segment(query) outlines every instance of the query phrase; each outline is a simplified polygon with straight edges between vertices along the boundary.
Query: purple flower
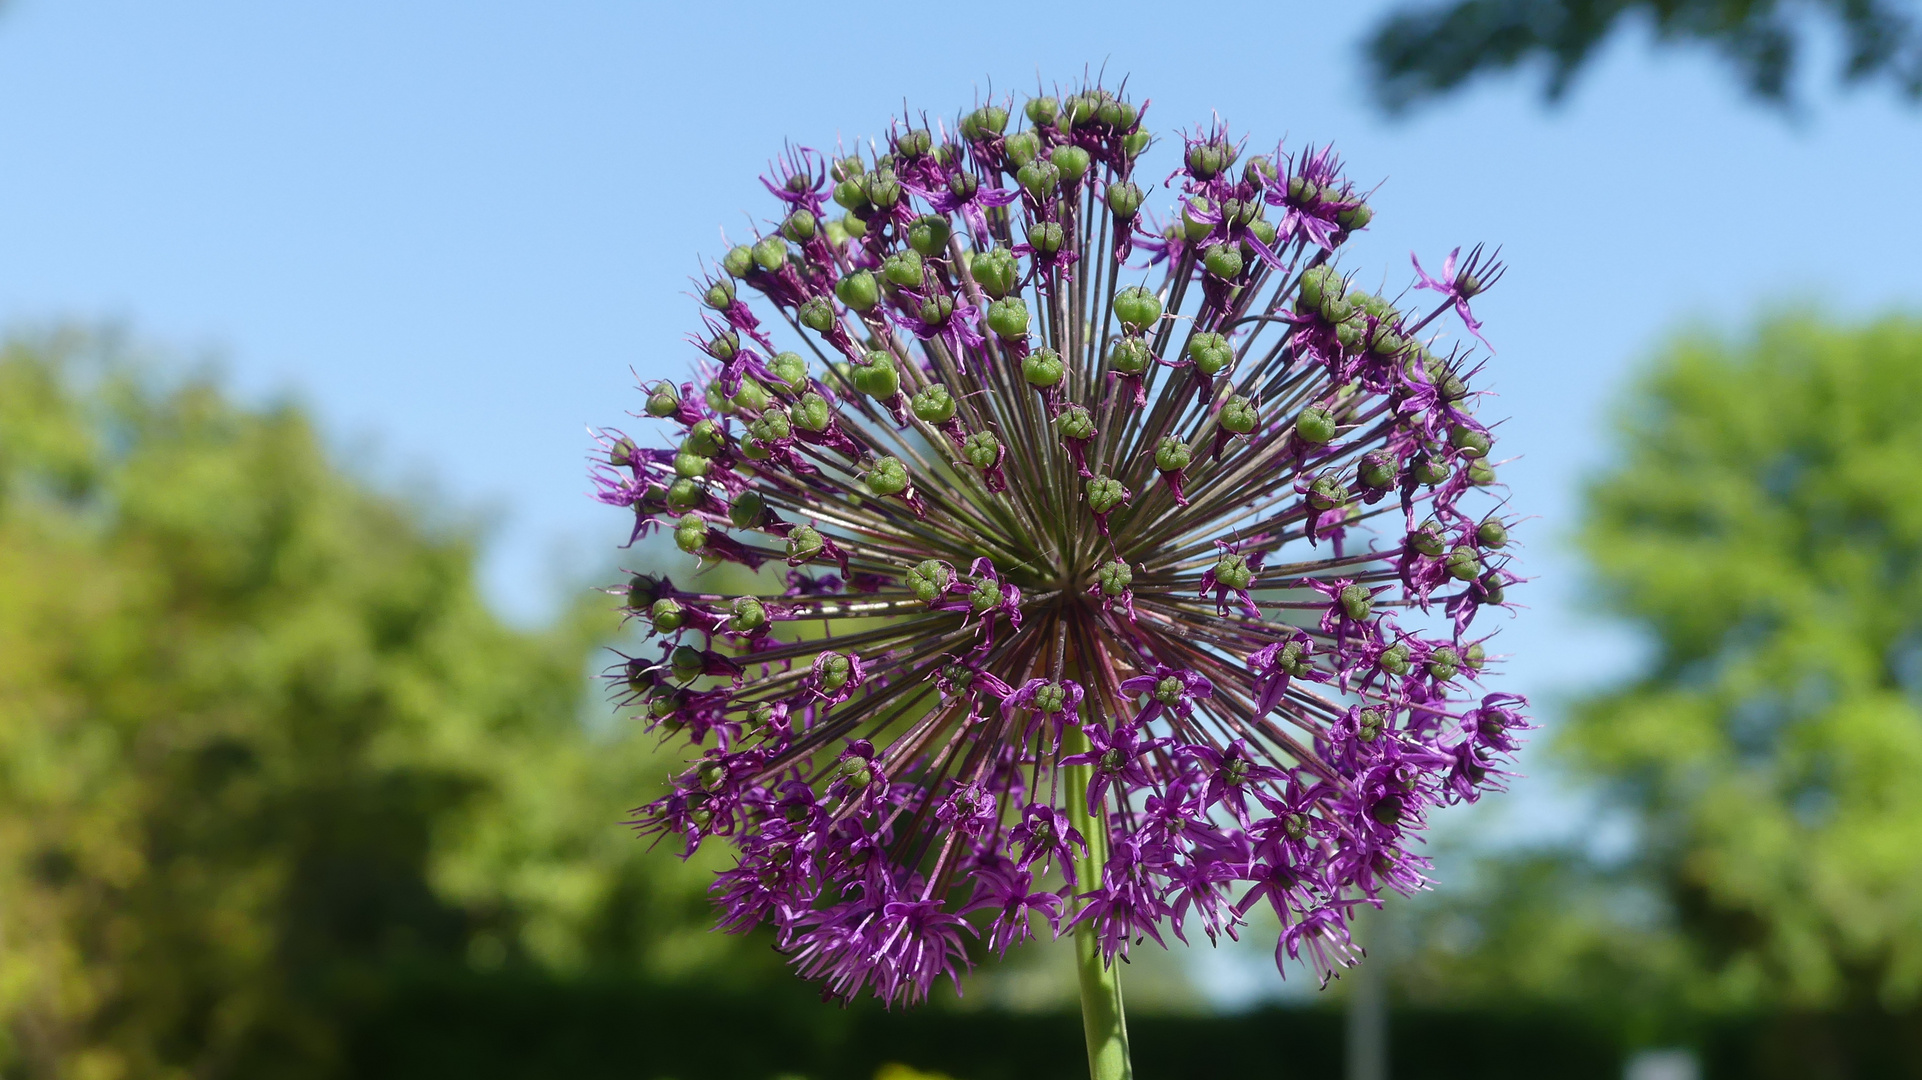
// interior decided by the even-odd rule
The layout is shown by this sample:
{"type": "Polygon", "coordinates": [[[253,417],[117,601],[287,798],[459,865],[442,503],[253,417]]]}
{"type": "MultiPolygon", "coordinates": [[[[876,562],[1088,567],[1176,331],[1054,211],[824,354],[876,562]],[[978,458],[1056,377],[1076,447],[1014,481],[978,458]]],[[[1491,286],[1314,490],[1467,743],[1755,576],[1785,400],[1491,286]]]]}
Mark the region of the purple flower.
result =
{"type": "Polygon", "coordinates": [[[966,968],[971,936],[998,953],[1047,929],[1094,938],[1108,959],[1192,925],[1214,940],[1264,903],[1281,919],[1275,954],[1327,970],[1358,958],[1345,933],[1351,911],[1428,880],[1418,842],[1435,810],[1501,789],[1528,724],[1519,699],[1500,693],[1484,635],[1520,583],[1495,487],[1497,425],[1480,413],[1480,327],[1466,305],[1501,274],[1478,250],[1412,282],[1444,297],[1426,317],[1359,285],[1379,275],[1345,265],[1347,237],[1373,222],[1367,196],[1324,145],[1257,153],[1220,124],[1165,141],[1174,166],[1158,208],[1135,177],[1154,154],[1139,104],[1095,84],[1020,109],[992,100],[949,121],[897,120],[852,151],[786,147],[766,171],[766,230],[697,276],[691,379],[644,381],[640,409],[657,434],[596,433],[591,497],[632,517],[630,538],[669,537],[696,569],[781,567],[783,576],[638,576],[616,593],[648,646],[610,666],[617,702],[683,754],[666,794],[634,814],[638,833],[736,853],[711,890],[724,929],[770,928],[797,970],[835,994],[917,1002],[966,968]],[[1428,325],[1453,308],[1470,335],[1449,341],[1428,325]]]}

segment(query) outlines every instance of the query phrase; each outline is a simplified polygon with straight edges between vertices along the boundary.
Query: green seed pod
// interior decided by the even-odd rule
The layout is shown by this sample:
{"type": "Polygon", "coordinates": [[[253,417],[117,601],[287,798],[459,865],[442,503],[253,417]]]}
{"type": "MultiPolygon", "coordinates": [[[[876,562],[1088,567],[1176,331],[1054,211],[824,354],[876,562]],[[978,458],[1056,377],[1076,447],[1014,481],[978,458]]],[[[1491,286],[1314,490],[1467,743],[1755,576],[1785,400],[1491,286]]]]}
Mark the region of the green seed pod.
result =
{"type": "Polygon", "coordinates": [[[867,223],[862,219],[849,214],[837,219],[832,223],[850,238],[858,239],[866,236],[868,231],[867,223]]]}
{"type": "Polygon", "coordinates": [[[1133,131],[1122,138],[1122,148],[1125,155],[1130,159],[1136,158],[1153,143],[1153,135],[1146,131],[1133,131]]]}
{"type": "Polygon", "coordinates": [[[788,532],[786,545],[788,560],[793,563],[806,562],[818,556],[824,549],[825,543],[820,533],[810,525],[796,525],[788,532]]]}
{"type": "Polygon", "coordinates": [[[1302,274],[1298,288],[1298,307],[1305,311],[1319,311],[1327,300],[1340,298],[1346,292],[1346,284],[1340,274],[1331,266],[1324,264],[1309,269],[1302,274]]]}
{"type": "Polygon", "coordinates": [[[734,278],[743,278],[753,268],[753,249],[746,245],[736,245],[723,257],[722,266],[725,272],[734,278]]]}
{"type": "Polygon", "coordinates": [[[1145,194],[1140,187],[1129,181],[1119,181],[1108,185],[1105,194],[1105,200],[1111,211],[1117,218],[1125,222],[1133,219],[1138,213],[1145,200],[1145,194]]]}
{"type": "Polygon", "coordinates": [[[1467,471],[1468,479],[1477,486],[1485,486],[1494,484],[1497,478],[1495,469],[1483,459],[1475,459],[1470,462],[1467,471]]]}
{"type": "Polygon", "coordinates": [[[1171,472],[1186,468],[1192,461],[1192,452],[1185,442],[1176,437],[1171,436],[1162,438],[1157,447],[1154,458],[1157,469],[1163,472],[1171,472]]]}
{"type": "MultiPolygon", "coordinates": [[[[853,790],[862,790],[871,783],[873,778],[871,766],[861,758],[850,758],[837,767],[836,772],[837,776],[845,780],[853,790]]],[[[846,675],[842,674],[836,686],[846,682],[846,675]]]]}
{"type": "Polygon", "coordinates": [[[686,553],[697,554],[706,547],[708,527],[704,519],[695,514],[689,514],[679,519],[674,530],[674,536],[677,546],[686,553]]]}
{"type": "Polygon", "coordinates": [[[807,299],[798,306],[796,314],[798,320],[803,326],[822,334],[828,333],[835,325],[837,321],[836,313],[831,302],[825,296],[815,296],[807,299]]]}
{"type": "Polygon", "coordinates": [[[817,661],[821,687],[830,692],[839,689],[847,684],[852,675],[852,667],[847,657],[837,652],[830,651],[821,653],[817,661]]]}
{"type": "Polygon", "coordinates": [[[889,456],[879,459],[866,475],[864,479],[867,489],[877,496],[884,497],[898,494],[909,488],[910,480],[905,465],[897,458],[889,456]]]}
{"type": "Polygon", "coordinates": [[[1247,590],[1253,584],[1254,574],[1245,557],[1237,553],[1230,552],[1220,555],[1214,569],[1216,581],[1221,585],[1236,591],[1247,590]]]}
{"type": "Polygon", "coordinates": [[[616,467],[627,467],[633,464],[638,447],[636,443],[630,438],[622,437],[609,450],[607,456],[608,463],[616,467]]]}
{"type": "Polygon", "coordinates": [[[1316,445],[1323,445],[1333,441],[1337,434],[1338,425],[1335,419],[1327,410],[1314,406],[1310,406],[1302,411],[1297,418],[1294,429],[1298,438],[1305,442],[1316,445]]]}
{"type": "Polygon", "coordinates": [[[658,633],[670,633],[679,629],[685,624],[686,617],[684,607],[674,599],[663,598],[654,602],[650,608],[650,619],[653,630],[658,633]]]}
{"type": "Polygon", "coordinates": [[[714,283],[708,288],[703,297],[703,302],[710,308],[716,310],[725,310],[735,301],[736,295],[735,287],[731,281],[723,280],[714,283]]]}
{"type": "Polygon", "coordinates": [[[791,417],[787,409],[780,405],[770,405],[761,416],[748,425],[749,433],[756,439],[763,443],[772,443],[789,438],[792,433],[791,417]]]}
{"type": "Polygon", "coordinates": [[[1405,541],[1406,545],[1421,554],[1430,557],[1440,557],[1446,549],[1446,541],[1439,523],[1433,519],[1429,519],[1407,534],[1405,541]]]}
{"type": "Polygon", "coordinates": [[[1320,474],[1311,482],[1307,497],[1310,506],[1319,511],[1327,511],[1348,502],[1349,491],[1332,472],[1320,474]]]}
{"type": "Polygon", "coordinates": [[[802,391],[809,385],[808,365],[804,357],[795,352],[785,351],[775,355],[768,364],[769,372],[791,391],[802,391]]]}
{"type": "Polygon", "coordinates": [[[1060,183],[1072,187],[1080,182],[1083,177],[1087,174],[1091,164],[1091,158],[1087,150],[1072,144],[1066,144],[1054,148],[1050,156],[1050,162],[1057,170],[1060,183]]]}
{"type": "Polygon", "coordinates": [[[877,350],[866,353],[866,363],[855,365],[851,372],[851,380],[856,390],[871,397],[885,401],[890,400],[900,391],[900,380],[894,359],[890,354],[877,350]]]}
{"type": "Polygon", "coordinates": [[[1419,484],[1426,486],[1437,486],[1446,482],[1452,474],[1452,467],[1442,455],[1429,449],[1425,449],[1417,453],[1411,464],[1410,475],[1419,484]]]}
{"type": "Polygon", "coordinates": [[[989,138],[999,134],[1005,129],[1008,119],[1008,112],[1001,107],[989,105],[977,108],[961,121],[961,133],[965,138],[974,139],[989,138]]]}
{"type": "Polygon", "coordinates": [[[962,448],[963,457],[974,467],[985,469],[993,466],[999,458],[1000,450],[1000,442],[992,432],[981,431],[972,433],[966,439],[962,448]]]}
{"type": "Polygon", "coordinates": [[[1469,670],[1480,671],[1486,660],[1486,651],[1481,642],[1470,643],[1464,652],[1463,657],[1464,664],[1469,670]]]}
{"type": "Polygon", "coordinates": [[[888,256],[883,262],[882,273],[888,282],[898,287],[920,290],[924,283],[924,264],[920,254],[912,250],[906,250],[888,256]]]}
{"type": "Polygon", "coordinates": [[[1146,371],[1153,358],[1146,342],[1138,338],[1125,337],[1115,341],[1111,346],[1108,356],[1109,366],[1115,371],[1132,375],[1140,375],[1146,371]]]}
{"type": "Polygon", "coordinates": [[[1372,219],[1372,210],[1365,202],[1356,206],[1338,211],[1336,215],[1336,221],[1344,230],[1353,231],[1364,228],[1372,219]]]}
{"type": "Polygon", "coordinates": [[[1113,299],[1113,310],[1118,321],[1128,330],[1138,333],[1145,331],[1160,320],[1163,309],[1160,299],[1153,291],[1141,286],[1131,286],[1118,290],[1113,299]]]}
{"type": "Polygon", "coordinates": [[[769,236],[757,242],[752,249],[753,259],[756,265],[770,273],[778,271],[786,264],[788,257],[787,243],[780,236],[769,236]]]}
{"type": "Polygon", "coordinates": [[[699,506],[705,500],[705,490],[696,480],[685,478],[679,478],[669,485],[666,495],[666,501],[672,508],[686,510],[699,506]]]}
{"type": "Polygon", "coordinates": [[[912,250],[925,257],[937,255],[945,251],[952,228],[947,219],[938,215],[924,215],[910,224],[908,230],[908,242],[912,250]]]}
{"type": "Polygon", "coordinates": [[[1225,430],[1236,434],[1245,435],[1251,433],[1259,422],[1258,412],[1252,400],[1242,395],[1232,395],[1224,402],[1219,415],[1220,426],[1225,430]]]}
{"type": "Polygon", "coordinates": [[[700,650],[684,645],[675,647],[670,658],[670,665],[676,678],[683,682],[689,682],[701,676],[705,669],[705,658],[700,650]]]}
{"type": "Polygon", "coordinates": [[[973,253],[969,265],[971,275],[985,294],[994,299],[1006,297],[1015,290],[1020,277],[1020,266],[1014,254],[1006,248],[998,247],[989,251],[973,253]]]}
{"type": "Polygon", "coordinates": [[[1505,594],[1505,588],[1499,573],[1490,571],[1481,578],[1481,582],[1485,595],[1485,603],[1500,604],[1504,602],[1505,594]]]}
{"type": "Polygon", "coordinates": [[[1031,123],[1038,127],[1050,127],[1055,126],[1059,112],[1059,103],[1053,96],[1042,96],[1029,100],[1023,109],[1031,123]]]}
{"type": "Polygon", "coordinates": [[[673,465],[677,476],[694,479],[706,476],[711,467],[711,459],[684,451],[676,454],[673,465]]]}
{"type": "Polygon", "coordinates": [[[864,162],[858,155],[851,155],[846,157],[835,160],[830,167],[830,177],[837,183],[862,176],[866,170],[864,162]]]}
{"type": "Polygon", "coordinates": [[[803,394],[793,409],[792,416],[795,425],[812,432],[826,431],[832,421],[833,409],[819,393],[809,392],[803,394]]]}
{"type": "MultiPolygon", "coordinates": [[[[1363,742],[1373,742],[1379,739],[1386,726],[1386,717],[1382,710],[1377,708],[1368,708],[1360,711],[1357,718],[1358,736],[1363,742]]],[[[1405,656],[1402,665],[1407,666],[1405,656]]]]}
{"type": "Polygon", "coordinates": [[[765,499],[760,493],[750,489],[738,494],[729,506],[729,520],[736,528],[749,529],[758,526],[764,518],[766,512],[765,499]]]}
{"type": "Polygon", "coordinates": [[[1059,683],[1051,682],[1037,688],[1033,701],[1035,711],[1045,713],[1059,712],[1067,702],[1066,688],[1059,683]]]}
{"type": "Polygon", "coordinates": [[[712,419],[702,419],[691,426],[682,445],[682,451],[702,456],[711,457],[719,453],[725,442],[720,426],[712,419]]]}
{"type": "Polygon", "coordinates": [[[1386,491],[1395,488],[1398,478],[1398,463],[1393,453],[1386,450],[1374,450],[1362,456],[1357,465],[1357,479],[1361,485],[1375,491],[1386,491]]]}
{"type": "Polygon", "coordinates": [[[969,605],[971,610],[977,614],[986,612],[1000,603],[1003,595],[1000,583],[993,576],[984,574],[973,578],[974,591],[970,595],[969,605]]]}
{"type": "Polygon", "coordinates": [[[733,358],[739,352],[739,335],[732,331],[723,331],[705,344],[705,349],[714,359],[725,362],[733,358]]]}
{"type": "Polygon", "coordinates": [[[877,209],[885,211],[893,208],[901,199],[902,189],[893,170],[884,168],[867,175],[863,180],[864,191],[870,204],[877,209]]]}
{"type": "Polygon", "coordinates": [[[1196,143],[1189,147],[1185,159],[1189,172],[1198,179],[1205,180],[1213,179],[1233,163],[1235,153],[1228,144],[1219,142],[1196,143]]]}
{"type": "Polygon", "coordinates": [[[866,270],[859,270],[844,277],[836,283],[835,294],[848,308],[862,312],[872,310],[880,300],[880,290],[873,274],[866,270]]]}
{"type": "Polygon", "coordinates": [[[987,322],[990,330],[999,338],[1005,341],[1021,340],[1026,338],[1030,322],[1030,315],[1024,300],[1019,297],[1011,296],[991,302],[988,309],[987,322]]]}
{"type": "Polygon", "coordinates": [[[1450,428],[1449,435],[1449,442],[1463,457],[1474,459],[1485,457],[1493,445],[1487,434],[1466,425],[1457,424],[1450,428]]]}
{"type": "Polygon", "coordinates": [[[643,611],[649,609],[657,597],[660,587],[660,580],[649,574],[637,574],[632,577],[626,594],[626,606],[633,611],[643,611]]]}
{"type": "Polygon", "coordinates": [[[1105,514],[1126,503],[1127,492],[1118,480],[1105,475],[1098,475],[1085,481],[1084,488],[1088,504],[1091,511],[1098,514],[1105,514]]]}
{"type": "Polygon", "coordinates": [[[1051,349],[1041,348],[1029,353],[1022,361],[1022,371],[1024,379],[1032,386],[1039,388],[1051,387],[1060,383],[1065,374],[1065,366],[1058,353],[1051,349]]]}
{"type": "Polygon", "coordinates": [[[769,445],[751,434],[747,434],[741,440],[739,446],[742,456],[753,461],[761,461],[768,460],[772,457],[773,451],[769,445]]]}
{"type": "Polygon", "coordinates": [[[1377,665],[1390,675],[1401,676],[1408,674],[1412,669],[1410,650],[1406,644],[1398,642],[1382,652],[1377,659],[1377,665]]]}
{"type": "Polygon", "coordinates": [[[1066,243],[1066,232],[1059,223],[1046,221],[1032,223],[1026,237],[1027,243],[1038,253],[1046,255],[1060,251],[1066,243]]]}
{"type": "Polygon", "coordinates": [[[1097,582],[1104,596],[1119,597],[1130,588],[1132,581],[1132,570],[1125,560],[1117,558],[1102,565],[1097,571],[1097,582]]]}
{"type": "Polygon", "coordinates": [[[1242,256],[1237,248],[1224,243],[1215,243],[1204,248],[1202,255],[1202,263],[1205,270],[1217,278],[1224,280],[1231,280],[1239,276],[1243,268],[1242,256]]]}
{"type": "MultiPolygon", "coordinates": [[[[667,720],[680,710],[684,702],[684,697],[679,691],[669,690],[657,690],[649,695],[647,706],[649,716],[657,720],[667,720]]],[[[662,725],[672,730],[678,730],[682,725],[677,722],[662,725]]]]}
{"type": "Polygon", "coordinates": [[[955,575],[953,569],[941,561],[929,559],[918,564],[907,572],[905,579],[908,587],[921,602],[931,604],[939,600],[946,592],[955,575]]]}
{"type": "Polygon", "coordinates": [[[1035,161],[1040,151],[1039,137],[1033,131],[1023,131],[1006,137],[1003,142],[1003,151],[1007,161],[1017,169],[1025,166],[1035,161]]]}
{"type": "MultiPolygon", "coordinates": [[[[1183,239],[1190,243],[1197,243],[1206,238],[1214,229],[1214,225],[1210,222],[1194,216],[1189,207],[1184,206],[1180,216],[1179,223],[1183,239]]],[[[1194,200],[1195,205],[1192,209],[1196,211],[1212,210],[1213,204],[1211,200],[1197,196],[1194,200]]]]}
{"type": "Polygon", "coordinates": [[[1095,431],[1094,419],[1088,409],[1077,404],[1071,404],[1056,415],[1053,421],[1058,436],[1064,439],[1084,441],[1093,438],[1095,431]]]}
{"type": "Polygon", "coordinates": [[[730,630],[742,633],[753,632],[766,626],[768,621],[764,605],[755,597],[739,597],[732,602],[730,618],[728,624],[730,630]]]}
{"type": "Polygon", "coordinates": [[[1505,546],[1509,538],[1508,530],[1498,518],[1490,517],[1481,522],[1477,529],[1477,539],[1481,546],[1497,550],[1505,546]]]}
{"type": "Polygon", "coordinates": [[[675,415],[680,405],[679,395],[672,383],[662,382],[656,386],[647,399],[645,410],[650,416],[661,418],[675,415]]]}
{"type": "Polygon", "coordinates": [[[814,238],[818,233],[820,226],[814,214],[805,208],[794,210],[783,222],[779,230],[786,239],[799,243],[803,243],[814,238]]]}
{"type": "Polygon", "coordinates": [[[1365,620],[1372,611],[1372,592],[1364,585],[1352,584],[1342,588],[1339,594],[1339,602],[1345,614],[1351,619],[1357,621],[1365,620]]]}
{"type": "Polygon", "coordinates": [[[728,401],[732,410],[745,410],[751,412],[758,412],[766,409],[772,401],[771,395],[760,383],[751,377],[744,376],[737,391],[728,401]]]}
{"type": "Polygon", "coordinates": [[[928,297],[920,306],[918,313],[922,323],[935,327],[944,326],[952,315],[955,307],[952,297],[941,294],[936,294],[928,297]]]}
{"type": "Polygon", "coordinates": [[[927,155],[932,149],[932,135],[927,129],[910,129],[900,135],[895,144],[895,152],[905,160],[913,160],[927,155]]]}
{"type": "Polygon", "coordinates": [[[1452,647],[1442,646],[1433,651],[1427,665],[1428,673],[1438,681],[1445,682],[1452,680],[1461,668],[1461,657],[1452,647]]]}
{"type": "Polygon", "coordinates": [[[1444,558],[1444,566],[1451,577],[1463,581],[1473,580],[1484,571],[1477,551],[1471,547],[1463,545],[1452,548],[1444,558]]]}
{"type": "Polygon", "coordinates": [[[1197,370],[1206,375],[1213,376],[1228,368],[1234,361],[1233,347],[1224,336],[1217,333],[1204,332],[1195,335],[1190,339],[1186,351],[1187,358],[1193,362],[1197,370]]]}
{"type": "Polygon", "coordinates": [[[911,398],[910,407],[916,417],[928,424],[942,424],[952,419],[956,412],[956,404],[944,386],[936,383],[916,392],[911,398]]]}
{"type": "MultiPolygon", "coordinates": [[[[1257,218],[1248,224],[1248,233],[1272,252],[1277,236],[1277,228],[1273,223],[1261,218],[1257,218]]],[[[1256,251],[1244,241],[1242,250],[1245,261],[1255,259],[1256,251]]]]}
{"type": "Polygon", "coordinates": [[[1292,677],[1300,678],[1308,676],[1313,670],[1311,651],[1311,647],[1300,640],[1292,640],[1285,643],[1276,657],[1275,663],[1278,668],[1292,677]]]}

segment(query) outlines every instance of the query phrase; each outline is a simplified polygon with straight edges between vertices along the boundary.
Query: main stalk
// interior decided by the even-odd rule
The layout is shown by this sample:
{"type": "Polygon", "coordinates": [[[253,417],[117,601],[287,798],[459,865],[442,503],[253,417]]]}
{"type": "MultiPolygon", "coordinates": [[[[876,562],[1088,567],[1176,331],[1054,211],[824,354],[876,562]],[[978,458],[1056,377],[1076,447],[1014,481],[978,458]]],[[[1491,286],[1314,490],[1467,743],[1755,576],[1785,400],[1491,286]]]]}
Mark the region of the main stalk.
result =
{"type": "MultiPolygon", "coordinates": [[[[1133,1080],[1130,1053],[1117,967],[1104,962],[1098,928],[1090,921],[1077,926],[1074,939],[1080,1000],[1091,1080],[1133,1080]]],[[[1081,888],[1090,890],[1100,886],[1107,855],[1106,822],[1087,811],[1087,790],[1093,766],[1076,766],[1064,769],[1070,822],[1086,841],[1085,851],[1075,862],[1081,888]]],[[[1069,754],[1085,753],[1091,748],[1079,729],[1071,727],[1064,734],[1064,750],[1069,754]]]]}

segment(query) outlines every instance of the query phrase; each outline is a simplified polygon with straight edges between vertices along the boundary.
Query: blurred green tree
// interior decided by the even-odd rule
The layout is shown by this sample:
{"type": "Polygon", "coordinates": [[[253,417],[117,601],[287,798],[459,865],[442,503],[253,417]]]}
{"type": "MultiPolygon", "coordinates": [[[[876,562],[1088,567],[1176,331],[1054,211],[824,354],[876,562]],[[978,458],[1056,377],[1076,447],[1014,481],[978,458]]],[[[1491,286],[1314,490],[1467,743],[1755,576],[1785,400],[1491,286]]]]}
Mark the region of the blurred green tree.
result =
{"type": "Polygon", "coordinates": [[[1922,35],[1909,0],[1822,0],[1798,5],[1769,0],[1448,0],[1444,3],[1399,7],[1384,18],[1370,34],[1364,50],[1378,100],[1393,112],[1454,90],[1476,76],[1539,61],[1546,67],[1545,93],[1552,101],[1564,95],[1580,68],[1611,35],[1638,19],[1649,22],[1659,41],[1708,45],[1722,54],[1754,97],[1780,106],[1790,103],[1793,68],[1818,22],[1832,23],[1843,44],[1843,78],[1851,83],[1882,79],[1910,101],[1922,99],[1922,35]]]}
{"type": "Polygon", "coordinates": [[[1892,317],[1855,330],[1796,315],[1768,320],[1745,340],[1688,334],[1662,353],[1625,398],[1611,467],[1590,485],[1581,536],[1605,608],[1639,631],[1651,650],[1640,677],[1577,704],[1549,748],[1575,779],[1596,785],[1599,821],[1627,825],[1635,840],[1626,856],[1579,849],[1510,853],[1485,863],[1482,886],[1430,906],[1417,953],[1402,970],[1403,991],[1418,1000],[1560,1000],[1606,1013],[1634,1039],[1693,1038],[1716,1017],[1810,1016],[1834,1029],[1867,1018],[1882,1046],[1822,1049],[1826,1064],[1801,1055],[1819,1040],[1805,1032],[1776,1046],[1766,1024],[1738,1035],[1779,1059],[1758,1075],[1871,1075],[1860,1054],[1892,1054],[1912,1072],[1922,1066],[1917,1047],[1893,1048],[1922,1034],[1922,513],[1922,321],[1892,317]]]}
{"type": "Polygon", "coordinates": [[[501,624],[475,593],[472,531],[444,520],[425,500],[381,494],[335,467],[299,408],[244,408],[226,399],[211,376],[166,379],[109,335],[64,331],[0,344],[0,1029],[0,1073],[11,1077],[326,1076],[343,1069],[346,1025],[380,1006],[396,972],[423,970],[575,972],[593,968],[657,978],[710,969],[741,941],[705,932],[704,871],[632,841],[618,821],[670,767],[633,728],[589,732],[582,716],[608,716],[587,670],[615,629],[607,598],[591,595],[548,630],[526,633],[501,624]]]}

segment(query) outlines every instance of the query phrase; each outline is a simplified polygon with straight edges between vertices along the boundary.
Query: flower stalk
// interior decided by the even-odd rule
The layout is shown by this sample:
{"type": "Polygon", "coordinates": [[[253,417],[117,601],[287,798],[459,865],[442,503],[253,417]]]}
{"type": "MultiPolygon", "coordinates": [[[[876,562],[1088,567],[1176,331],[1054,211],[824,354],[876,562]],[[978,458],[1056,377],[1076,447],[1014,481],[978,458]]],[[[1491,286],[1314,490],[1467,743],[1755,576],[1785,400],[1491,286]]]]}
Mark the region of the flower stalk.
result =
{"type": "MultiPolygon", "coordinates": [[[[1077,980],[1091,1080],[1131,1080],[1133,1074],[1118,968],[1104,954],[1093,922],[1083,922],[1074,932],[1077,980]]],[[[1083,881],[1100,882],[1105,866],[1108,846],[1106,824],[1086,810],[1086,795],[1093,766],[1075,766],[1064,769],[1071,824],[1087,841],[1086,849],[1077,857],[1077,873],[1083,881]]],[[[1064,738],[1066,747],[1076,754],[1088,753],[1087,739],[1077,731],[1064,738]]]]}

